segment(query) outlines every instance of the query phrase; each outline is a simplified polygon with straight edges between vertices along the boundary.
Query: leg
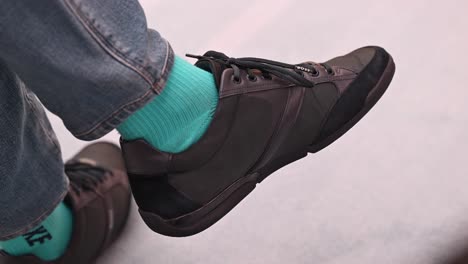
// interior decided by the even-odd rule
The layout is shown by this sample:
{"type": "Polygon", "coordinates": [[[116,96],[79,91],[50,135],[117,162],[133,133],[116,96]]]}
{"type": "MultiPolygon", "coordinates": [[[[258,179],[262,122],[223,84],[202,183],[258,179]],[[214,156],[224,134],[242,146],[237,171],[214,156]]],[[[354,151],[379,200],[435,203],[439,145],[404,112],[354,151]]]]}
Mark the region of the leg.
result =
{"type": "Polygon", "coordinates": [[[49,110],[61,117],[67,127],[76,137],[86,140],[96,139],[113,129],[133,112],[161,92],[173,62],[173,55],[169,44],[155,31],[147,29],[144,13],[137,0],[106,0],[102,1],[58,0],[40,2],[33,0],[3,0],[0,12],[0,55],[38,97],[49,110]]]}
{"type": "Polygon", "coordinates": [[[133,116],[126,125],[121,126],[120,131],[126,139],[144,138],[160,149],[172,152],[179,152],[187,148],[201,137],[209,124],[218,100],[217,89],[212,75],[180,59],[176,59],[175,70],[169,75],[174,63],[174,55],[168,43],[156,31],[147,29],[145,16],[137,0],[109,0],[99,1],[69,0],[40,2],[32,0],[4,0],[0,12],[0,24],[13,26],[0,27],[0,54],[37,95],[47,108],[60,117],[71,132],[80,139],[89,140],[98,138],[115,128],[134,112],[148,103],[147,108],[133,116]]]}
{"type": "Polygon", "coordinates": [[[4,62],[0,61],[0,161],[0,240],[6,240],[22,234],[36,226],[50,214],[63,199],[68,189],[68,181],[64,173],[62,160],[59,146],[42,107],[33,94],[27,89],[22,81],[7,66],[4,62]]]}
{"type": "Polygon", "coordinates": [[[86,148],[64,166],[58,143],[41,104],[16,74],[11,71],[4,62],[0,60],[0,161],[0,254],[3,251],[12,256],[0,257],[0,263],[16,263],[41,264],[47,261],[58,260],[52,263],[89,263],[117,238],[124,226],[128,215],[130,204],[130,190],[120,151],[117,147],[107,143],[97,143],[86,148]]]}
{"type": "MultiPolygon", "coordinates": [[[[144,15],[137,1],[125,1],[103,1],[91,4],[78,1],[49,1],[45,4],[34,1],[4,1],[0,13],[0,23],[7,26],[0,28],[0,56],[9,67],[9,74],[13,74],[19,83],[19,75],[26,86],[38,96],[47,108],[62,118],[66,126],[77,137],[85,140],[98,138],[114,128],[132,113],[150,101],[156,94],[160,94],[165,83],[174,58],[168,44],[157,32],[147,29],[144,15]]],[[[35,252],[19,250],[16,254],[11,253],[10,247],[12,242],[34,234],[40,221],[47,217],[46,222],[55,214],[55,204],[43,210],[48,204],[41,204],[41,200],[24,199],[24,203],[37,209],[41,216],[40,220],[19,222],[13,216],[6,220],[11,225],[18,226],[18,231],[11,234],[5,229],[6,234],[1,240],[7,240],[0,244],[10,255],[21,256],[25,253],[36,255],[35,252]]],[[[111,188],[109,184],[104,185],[108,187],[98,187],[99,192],[105,199],[100,218],[105,218],[108,212],[121,212],[117,215],[103,221],[108,224],[125,218],[125,207],[120,196],[130,193],[125,189],[107,198],[104,194],[102,188],[111,188]],[[117,199],[121,202],[115,204],[115,210],[108,210],[113,199],[117,199]]],[[[187,72],[176,74],[172,81],[173,87],[180,87],[177,77],[184,79],[189,92],[183,91],[172,92],[162,98],[173,98],[184,103],[195,103],[194,88],[187,85],[199,81],[204,82],[203,78],[187,79],[187,72]]],[[[29,175],[40,176],[37,174],[20,173],[11,174],[11,180],[2,188],[12,193],[24,188],[19,182],[19,178],[28,179],[29,175]]],[[[193,68],[211,82],[215,92],[213,77],[208,73],[180,61],[180,67],[193,68]]],[[[78,174],[75,185],[71,178],[73,187],[81,188],[82,183],[96,182],[92,179],[82,181],[83,173],[78,174]]],[[[102,234],[103,246],[114,239],[117,233],[102,234]]],[[[94,256],[100,245],[91,244],[96,247],[83,253],[87,256],[94,256]]],[[[41,181],[42,187],[46,189],[60,190],[46,181],[41,181]]],[[[114,176],[113,185],[129,186],[122,180],[116,181],[114,176]]],[[[15,209],[15,201],[5,199],[7,205],[15,209]]],[[[89,238],[80,238],[79,247],[88,242],[89,238]]],[[[78,196],[69,193],[69,200],[79,200],[78,196]]],[[[125,131],[132,135],[132,127],[127,125],[125,131]]],[[[84,228],[79,223],[79,217],[74,228],[84,228]]],[[[37,161],[43,160],[26,150],[37,161]]],[[[35,100],[36,105],[45,119],[44,113],[35,100]]],[[[18,160],[25,163],[24,156],[19,155],[18,160]]],[[[63,164],[59,164],[61,174],[63,178],[63,164]]],[[[98,230],[108,230],[110,226],[103,226],[98,230]]],[[[14,121],[21,122],[21,118],[13,116],[14,121]]],[[[174,107],[162,107],[170,112],[174,107]]],[[[86,190],[98,188],[95,186],[83,188],[86,190]]],[[[85,175],[90,178],[95,177],[94,173],[85,175]]],[[[40,135],[29,130],[34,137],[40,135]]],[[[78,209],[85,208],[88,205],[80,205],[78,209]]],[[[94,216],[88,223],[92,223],[96,220],[94,216]]],[[[29,92],[32,101],[36,97],[29,92]]],[[[187,116],[183,113],[175,117],[187,116]]],[[[190,116],[184,120],[191,122],[190,116]]],[[[64,197],[65,191],[57,202],[64,197]]],[[[52,176],[46,179],[53,181],[52,176]]],[[[160,128],[167,130],[164,125],[160,128]]],[[[81,212],[74,212],[77,216],[81,212]]],[[[85,169],[80,166],[78,170],[85,169]]],[[[90,208],[96,208],[95,204],[90,208]]]]}

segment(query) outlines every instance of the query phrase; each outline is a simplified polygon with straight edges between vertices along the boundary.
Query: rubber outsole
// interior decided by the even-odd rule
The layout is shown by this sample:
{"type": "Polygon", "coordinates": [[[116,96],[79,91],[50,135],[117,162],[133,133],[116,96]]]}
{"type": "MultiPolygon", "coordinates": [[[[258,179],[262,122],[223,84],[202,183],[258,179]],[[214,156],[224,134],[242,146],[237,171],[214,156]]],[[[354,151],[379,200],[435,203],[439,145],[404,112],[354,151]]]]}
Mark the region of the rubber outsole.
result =
{"type": "Polygon", "coordinates": [[[194,212],[172,219],[164,219],[153,213],[140,210],[140,214],[147,225],[155,232],[168,236],[177,237],[184,237],[194,235],[207,229],[228,213],[245,198],[248,194],[254,190],[257,184],[261,182],[273,173],[286,165],[294,162],[305,157],[310,153],[316,153],[329,145],[335,141],[348,131],[365,116],[384,94],[392,79],[395,71],[395,65],[391,56],[388,64],[381,78],[370,93],[362,110],[353,118],[331,135],[317,144],[309,146],[301,150],[291,154],[280,157],[269,163],[269,165],[259,170],[258,172],[244,176],[232,184],[208,203],[194,212]]]}

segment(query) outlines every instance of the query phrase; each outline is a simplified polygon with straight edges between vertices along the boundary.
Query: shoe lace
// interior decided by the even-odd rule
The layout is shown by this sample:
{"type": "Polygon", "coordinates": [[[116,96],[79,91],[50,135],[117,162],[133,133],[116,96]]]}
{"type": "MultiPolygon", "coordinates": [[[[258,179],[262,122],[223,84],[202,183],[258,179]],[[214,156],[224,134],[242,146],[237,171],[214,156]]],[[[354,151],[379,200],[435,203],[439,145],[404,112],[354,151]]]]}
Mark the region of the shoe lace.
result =
{"type": "Polygon", "coordinates": [[[211,60],[226,65],[234,70],[233,76],[233,80],[238,83],[241,81],[241,69],[245,69],[248,74],[248,79],[252,81],[257,81],[255,71],[261,71],[262,76],[267,79],[271,79],[271,75],[272,75],[300,86],[312,87],[316,84],[305,77],[304,73],[312,74],[316,78],[320,73],[315,66],[322,66],[330,76],[334,74],[333,68],[325,63],[312,63],[310,62],[298,64],[289,64],[281,62],[259,58],[252,57],[236,58],[229,57],[222,53],[211,51],[203,56],[190,54],[186,54],[186,56],[200,60],[211,60]]]}
{"type": "Polygon", "coordinates": [[[78,162],[76,163],[70,163],[65,166],[65,171],[67,175],[70,180],[70,185],[73,191],[79,196],[80,196],[82,192],[90,192],[96,189],[97,186],[105,180],[108,175],[112,175],[112,171],[96,166],[78,162]]]}

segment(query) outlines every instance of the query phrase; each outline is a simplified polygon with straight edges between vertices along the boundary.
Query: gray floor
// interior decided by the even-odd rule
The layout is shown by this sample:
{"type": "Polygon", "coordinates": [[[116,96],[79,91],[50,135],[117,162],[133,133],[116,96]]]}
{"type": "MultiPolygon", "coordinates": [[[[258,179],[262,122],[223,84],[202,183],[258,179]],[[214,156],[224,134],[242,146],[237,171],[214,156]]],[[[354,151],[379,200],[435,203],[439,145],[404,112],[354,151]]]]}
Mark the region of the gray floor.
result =
{"type": "MultiPolygon", "coordinates": [[[[373,263],[426,264],[435,263],[468,242],[468,165],[466,153],[468,142],[468,88],[466,84],[468,33],[468,2],[464,0],[428,0],[284,1],[248,0],[226,1],[182,1],[142,0],[149,23],[169,39],[178,54],[203,52],[208,49],[216,49],[234,56],[256,56],[292,62],[307,60],[322,61],[364,45],[381,45],[391,52],[397,64],[396,76],[388,92],[376,107],[362,122],[329,148],[283,169],[259,186],[254,193],[219,223],[200,235],[181,239],[167,238],[150,232],[135,212],[122,239],[100,260],[100,264],[115,263],[162,264],[171,263],[282,263],[373,263]]],[[[84,143],[72,138],[56,117],[53,122],[63,146],[64,157],[69,157],[84,143]]],[[[115,133],[105,138],[116,142],[118,137],[115,133]]]]}

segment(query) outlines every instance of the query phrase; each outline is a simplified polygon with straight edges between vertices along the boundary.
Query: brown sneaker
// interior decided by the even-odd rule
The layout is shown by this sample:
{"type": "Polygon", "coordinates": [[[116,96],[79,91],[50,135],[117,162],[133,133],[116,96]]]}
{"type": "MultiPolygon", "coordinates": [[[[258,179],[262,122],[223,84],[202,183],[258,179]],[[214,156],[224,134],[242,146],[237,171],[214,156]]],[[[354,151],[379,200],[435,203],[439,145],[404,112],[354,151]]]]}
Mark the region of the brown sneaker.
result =
{"type": "Polygon", "coordinates": [[[74,215],[74,228],[72,238],[66,252],[59,260],[48,262],[40,260],[34,256],[13,257],[9,256],[0,257],[0,264],[88,264],[93,262],[120,234],[127,220],[130,208],[131,194],[120,149],[115,145],[108,143],[95,143],[86,147],[65,164],[65,171],[70,181],[70,190],[65,202],[72,208],[74,215]]]}
{"type": "Polygon", "coordinates": [[[197,66],[213,73],[219,90],[219,102],[212,122],[203,137],[186,151],[177,154],[165,153],[154,148],[143,140],[121,141],[134,196],[140,208],[141,215],[150,228],[159,233],[171,236],[189,236],[204,230],[220,219],[252,191],[256,185],[276,170],[305,156],[310,152],[317,152],[330,144],[340,137],[359,121],[379,100],[391,82],[396,67],[391,57],[384,49],[377,47],[365,47],[323,63],[308,62],[297,64],[290,64],[258,58],[231,58],[221,53],[211,51],[202,56],[193,56],[198,59],[197,66]]]}

